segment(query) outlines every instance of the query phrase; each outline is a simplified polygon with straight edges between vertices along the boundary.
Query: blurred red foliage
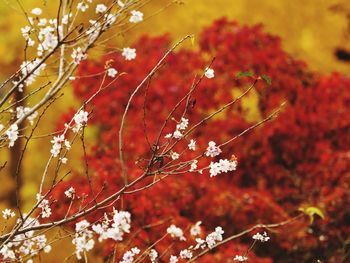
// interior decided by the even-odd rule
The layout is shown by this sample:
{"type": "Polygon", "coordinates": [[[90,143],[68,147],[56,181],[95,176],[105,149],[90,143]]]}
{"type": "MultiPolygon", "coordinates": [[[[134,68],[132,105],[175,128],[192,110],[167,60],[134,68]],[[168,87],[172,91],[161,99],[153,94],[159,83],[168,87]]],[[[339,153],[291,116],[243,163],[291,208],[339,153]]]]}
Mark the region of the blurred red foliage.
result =
{"type": "MultiPolygon", "coordinates": [[[[146,84],[135,98],[129,112],[124,135],[124,152],[129,180],[137,178],[142,172],[143,160],[150,157],[150,148],[145,138],[143,116],[146,108],[146,130],[150,141],[154,142],[165,119],[169,112],[190,87],[196,74],[201,74],[212,58],[216,58],[212,66],[215,70],[215,79],[204,79],[192,97],[197,101],[186,116],[191,124],[195,124],[212,111],[232,99],[232,90],[243,91],[251,82],[250,78],[235,79],[237,71],[250,71],[258,75],[265,74],[271,77],[272,85],[268,86],[262,81],[258,82],[255,89],[258,95],[258,110],[262,119],[283,102],[287,100],[287,106],[277,118],[245,135],[224,148],[221,157],[229,158],[233,154],[237,155],[239,163],[237,171],[212,178],[206,173],[188,173],[171,176],[145,191],[125,195],[115,204],[118,208],[130,211],[132,215],[132,232],[139,234],[131,239],[132,244],[145,248],[162,236],[171,222],[187,230],[197,221],[201,220],[206,231],[211,232],[218,225],[222,226],[227,237],[257,223],[272,223],[284,220],[295,214],[301,205],[315,205],[326,213],[326,220],[318,220],[311,226],[306,225],[285,227],[272,234],[271,242],[258,245],[250,255],[250,262],[315,262],[318,258],[324,262],[346,262],[345,252],[349,251],[350,221],[350,79],[338,74],[323,76],[310,72],[305,63],[296,60],[282,50],[280,39],[263,31],[261,26],[249,27],[221,19],[203,31],[199,38],[197,51],[182,49],[169,56],[166,62],[153,77],[147,90],[147,99],[144,107],[146,84]],[[156,226],[142,229],[146,225],[154,224],[164,222],[156,226]]],[[[88,158],[93,188],[96,195],[105,186],[97,199],[100,200],[121,188],[123,184],[118,156],[118,133],[120,120],[130,94],[171,46],[170,36],[152,37],[145,36],[133,45],[137,50],[137,60],[127,61],[118,53],[105,56],[101,62],[85,61],[79,68],[77,76],[89,75],[103,71],[105,61],[113,59],[112,66],[125,74],[92,102],[92,118],[88,125],[98,126],[98,143],[90,149],[88,158]]],[[[210,140],[220,143],[236,135],[254,123],[245,119],[245,109],[238,104],[206,123],[188,137],[195,139],[200,150],[204,150],[210,140]]],[[[53,210],[57,219],[66,213],[69,201],[62,193],[73,184],[79,195],[88,194],[87,201],[92,198],[85,176],[77,174],[57,187],[53,196],[61,202],[53,210]]],[[[234,255],[244,253],[251,242],[248,236],[228,243],[202,258],[199,262],[231,262],[234,255]]],[[[90,97],[101,84],[102,77],[77,79],[74,83],[75,96],[82,101],[90,97]]],[[[156,249],[162,253],[172,242],[170,237],[157,245],[156,249]]],[[[167,126],[163,135],[174,131],[176,122],[172,121],[167,126]]],[[[179,159],[187,160],[196,156],[194,152],[185,152],[179,159]]],[[[117,243],[117,254],[121,255],[126,249],[125,244],[117,243]]],[[[110,242],[103,252],[106,257],[116,243],[110,242]]],[[[172,247],[169,252],[178,253],[183,246],[179,243],[172,247]]],[[[178,121],[184,109],[180,107],[172,116],[178,121]]],[[[99,212],[88,219],[98,219],[103,212],[99,212]]],[[[185,149],[188,142],[177,145],[178,149],[185,149]]],[[[154,178],[148,178],[141,186],[151,182],[154,178]]]]}

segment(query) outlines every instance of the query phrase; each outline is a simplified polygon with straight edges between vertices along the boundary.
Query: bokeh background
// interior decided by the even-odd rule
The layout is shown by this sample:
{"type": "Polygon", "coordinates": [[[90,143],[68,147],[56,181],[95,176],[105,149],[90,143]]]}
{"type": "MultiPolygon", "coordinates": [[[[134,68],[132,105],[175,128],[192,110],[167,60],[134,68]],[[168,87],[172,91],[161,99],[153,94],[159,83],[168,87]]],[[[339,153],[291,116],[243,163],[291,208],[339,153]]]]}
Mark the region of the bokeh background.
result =
{"type": "MultiPolygon", "coordinates": [[[[153,0],[142,9],[148,20],[131,30],[121,38],[115,40],[116,45],[124,46],[130,44],[141,35],[146,33],[152,36],[167,33],[175,40],[188,34],[197,34],[206,26],[210,25],[215,19],[225,16],[246,25],[263,24],[266,31],[282,37],[283,48],[295,58],[306,61],[312,71],[324,74],[336,71],[348,76],[350,72],[350,2],[345,0],[296,0],[292,1],[272,0],[189,0],[181,1],[168,7],[169,1],[161,0],[153,0]]],[[[23,60],[23,48],[24,42],[19,29],[25,25],[25,18],[14,0],[0,0],[0,80],[4,79],[18,69],[23,60]]],[[[21,192],[24,209],[32,204],[38,185],[39,176],[37,172],[42,170],[50,145],[32,143],[28,149],[29,153],[25,157],[22,171],[23,185],[21,192]]],[[[46,127],[42,127],[42,134],[52,132],[58,117],[70,107],[76,105],[70,90],[65,88],[65,100],[60,101],[55,104],[55,110],[50,110],[45,120],[46,127]]],[[[15,185],[12,177],[10,167],[1,171],[0,198],[0,209],[9,206],[9,201],[13,195],[15,185]]],[[[37,6],[42,7],[46,12],[54,14],[58,1],[21,0],[24,9],[28,11],[37,6]]],[[[77,148],[72,154],[73,158],[72,162],[79,171],[81,153],[77,148]]],[[[2,151],[0,158],[1,163],[9,157],[11,153],[2,151]]],[[[94,139],[94,129],[88,129],[88,139],[94,139]]],[[[96,57],[100,56],[97,52],[96,57]]]]}

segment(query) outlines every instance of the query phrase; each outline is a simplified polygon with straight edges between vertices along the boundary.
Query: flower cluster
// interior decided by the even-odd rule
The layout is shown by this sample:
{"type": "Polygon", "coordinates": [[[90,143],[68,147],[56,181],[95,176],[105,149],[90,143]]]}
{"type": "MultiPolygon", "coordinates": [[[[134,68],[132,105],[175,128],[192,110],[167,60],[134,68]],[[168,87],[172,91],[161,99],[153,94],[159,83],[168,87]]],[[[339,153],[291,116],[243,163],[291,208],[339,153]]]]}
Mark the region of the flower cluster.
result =
{"type": "Polygon", "coordinates": [[[270,240],[270,236],[269,238],[266,232],[265,232],[262,234],[260,234],[259,232],[255,234],[255,236],[254,234],[252,238],[255,240],[262,242],[266,242],[270,240]]]}
{"type": "MultiPolygon", "coordinates": [[[[31,111],[31,108],[27,107],[19,106],[20,107],[16,107],[16,115],[17,119],[21,119],[22,118],[26,115],[31,111]]],[[[35,112],[28,116],[28,118],[27,118],[30,124],[33,125],[34,123],[35,118],[37,117],[38,113],[36,110],[35,112]]]]}
{"type": "Polygon", "coordinates": [[[65,139],[64,135],[62,134],[63,135],[54,136],[52,140],[51,141],[52,144],[51,153],[53,157],[57,157],[59,154],[61,150],[63,144],[67,150],[70,150],[71,146],[69,141],[65,139]]]}
{"type": "Polygon", "coordinates": [[[72,131],[76,133],[80,131],[83,126],[87,123],[88,119],[88,112],[84,111],[85,110],[80,110],[79,112],[75,114],[73,118],[75,122],[75,126],[72,131]]]}
{"type": "Polygon", "coordinates": [[[9,128],[5,133],[8,138],[9,142],[9,147],[15,146],[14,145],[15,142],[18,138],[18,133],[19,135],[18,128],[17,124],[12,124],[9,128]]]}
{"type": "Polygon", "coordinates": [[[237,166],[237,161],[235,160],[231,161],[226,159],[220,159],[219,162],[211,162],[209,168],[210,166],[209,174],[210,172],[210,177],[213,177],[221,173],[227,173],[227,172],[236,170],[237,166]]]}
{"type": "MultiPolygon", "coordinates": [[[[34,231],[30,231],[23,234],[19,234],[14,237],[12,241],[1,247],[0,253],[3,260],[10,260],[21,261],[21,258],[26,257],[33,257],[37,255],[41,250],[48,254],[51,250],[51,246],[47,244],[47,240],[46,236],[42,234],[38,234],[34,231]]],[[[19,229],[25,229],[24,228],[37,226],[40,224],[38,220],[34,218],[29,217],[25,214],[23,214],[24,222],[19,218],[17,221],[17,224],[22,224],[22,227],[19,229]]]]}
{"type": "Polygon", "coordinates": [[[129,233],[130,231],[131,216],[129,212],[123,211],[114,210],[113,218],[111,219],[108,218],[107,214],[104,215],[104,218],[101,224],[96,224],[92,226],[93,231],[97,233],[99,236],[99,240],[100,242],[106,239],[111,239],[115,241],[119,241],[123,240],[123,237],[124,233],[129,233]]]}
{"type": "Polygon", "coordinates": [[[124,253],[123,258],[123,260],[118,263],[133,263],[134,261],[134,257],[140,253],[140,249],[139,249],[136,247],[135,247],[130,250],[124,253]]]}
{"type": "Polygon", "coordinates": [[[4,209],[2,212],[3,216],[4,219],[8,219],[14,217],[15,217],[15,212],[14,212],[10,209],[6,209],[8,208],[4,209]]]}
{"type": "Polygon", "coordinates": [[[52,213],[51,209],[49,205],[49,201],[42,196],[43,195],[37,194],[36,198],[38,203],[39,203],[38,207],[41,208],[41,216],[42,218],[46,218],[50,217],[52,213]]]}
{"type": "Polygon", "coordinates": [[[208,147],[207,147],[205,155],[207,156],[214,157],[218,155],[222,152],[220,148],[218,147],[214,141],[210,141],[208,144],[208,147]]]}
{"type": "Polygon", "coordinates": [[[131,16],[129,20],[132,23],[138,23],[142,21],[143,19],[143,13],[139,11],[133,10],[131,12],[131,16]]]}
{"type": "Polygon", "coordinates": [[[83,253],[92,249],[93,248],[95,243],[92,237],[92,231],[88,229],[90,227],[90,223],[86,220],[79,221],[81,222],[76,223],[75,230],[75,236],[72,241],[72,242],[75,246],[75,253],[77,257],[77,259],[81,259],[81,253],[83,253]]]}
{"type": "Polygon", "coordinates": [[[187,239],[184,236],[184,234],[181,228],[178,227],[174,225],[171,225],[171,226],[167,228],[167,233],[173,238],[177,238],[182,241],[184,241],[187,239]]]}

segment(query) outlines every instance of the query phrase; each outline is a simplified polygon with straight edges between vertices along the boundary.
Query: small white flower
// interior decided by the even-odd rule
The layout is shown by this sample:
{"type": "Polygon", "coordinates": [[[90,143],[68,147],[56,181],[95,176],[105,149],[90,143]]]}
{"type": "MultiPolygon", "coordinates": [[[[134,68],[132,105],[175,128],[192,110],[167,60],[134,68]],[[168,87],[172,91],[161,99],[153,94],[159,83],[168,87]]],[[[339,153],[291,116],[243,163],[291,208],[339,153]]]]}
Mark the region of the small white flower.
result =
{"type": "Polygon", "coordinates": [[[200,221],[198,221],[195,225],[191,227],[190,232],[192,236],[197,236],[201,234],[201,230],[200,226],[202,222],[200,221]]]}
{"type": "Polygon", "coordinates": [[[188,145],[189,150],[195,151],[196,147],[196,141],[192,139],[191,139],[189,144],[188,145]]]}
{"type": "Polygon", "coordinates": [[[181,228],[174,226],[176,225],[171,225],[171,226],[167,228],[167,233],[171,235],[170,236],[174,238],[178,238],[183,241],[187,240],[186,239],[183,234],[183,232],[181,228]]]}
{"type": "Polygon", "coordinates": [[[81,61],[86,59],[87,57],[87,56],[79,46],[77,49],[73,49],[73,52],[71,56],[76,64],[79,64],[81,61]]]}
{"type": "Polygon", "coordinates": [[[178,159],[180,155],[178,153],[174,152],[171,154],[171,158],[174,160],[178,159]]]}
{"type": "Polygon", "coordinates": [[[66,157],[64,157],[60,159],[62,163],[62,164],[66,164],[68,160],[66,157]]]}
{"type": "Polygon", "coordinates": [[[187,249],[183,249],[185,250],[180,251],[180,257],[183,259],[191,259],[193,255],[191,251],[187,249]]]}
{"type": "Polygon", "coordinates": [[[38,26],[42,27],[46,25],[47,23],[47,19],[43,18],[41,18],[38,23],[38,26]]]}
{"type": "Polygon", "coordinates": [[[15,215],[15,213],[10,209],[5,209],[2,211],[3,217],[4,219],[8,219],[14,217],[15,215]]]}
{"type": "Polygon", "coordinates": [[[64,194],[67,195],[65,196],[69,198],[73,198],[75,194],[75,189],[72,187],[69,188],[69,189],[64,192],[64,194]]]}
{"type": "Polygon", "coordinates": [[[151,249],[149,253],[149,256],[152,263],[156,262],[157,256],[158,258],[158,253],[155,249],[151,249]]]}
{"type": "Polygon", "coordinates": [[[221,153],[221,149],[218,147],[217,147],[215,142],[211,141],[208,143],[208,147],[207,147],[205,155],[207,156],[214,157],[220,154],[221,153]]]}
{"type": "Polygon", "coordinates": [[[169,263],[177,263],[178,262],[178,258],[176,256],[172,255],[171,254],[169,261],[169,263]]]}
{"type": "Polygon", "coordinates": [[[188,126],[189,122],[188,119],[184,118],[181,118],[181,122],[178,124],[176,128],[178,129],[176,130],[185,130],[188,126]]]}
{"type": "Polygon", "coordinates": [[[203,249],[206,247],[206,241],[200,238],[196,238],[195,240],[197,244],[196,245],[194,248],[194,250],[196,250],[200,248],[203,249]]]}
{"type": "Polygon", "coordinates": [[[108,76],[112,78],[113,78],[117,75],[118,71],[116,69],[112,68],[108,68],[107,73],[108,76]]]}
{"type": "Polygon", "coordinates": [[[268,236],[266,232],[265,232],[262,234],[260,234],[259,232],[255,234],[255,236],[254,234],[252,238],[255,240],[261,241],[262,242],[266,242],[271,238],[269,237],[268,236]]]}
{"type": "Polygon", "coordinates": [[[107,9],[107,7],[103,4],[98,4],[96,7],[96,13],[104,13],[107,9]]]}
{"type": "Polygon", "coordinates": [[[62,18],[62,24],[67,25],[69,21],[69,17],[70,19],[72,17],[72,13],[68,13],[70,14],[65,14],[62,18]]]}
{"type": "Polygon", "coordinates": [[[143,13],[139,11],[133,10],[131,12],[131,16],[129,20],[129,22],[134,23],[138,23],[142,21],[143,19],[143,13]]]}
{"type": "Polygon", "coordinates": [[[134,262],[134,259],[135,255],[139,254],[141,250],[136,247],[135,247],[133,248],[129,251],[125,252],[123,256],[123,260],[118,263],[130,263],[134,262]]]}
{"type": "Polygon", "coordinates": [[[211,249],[215,246],[215,245],[218,240],[219,242],[223,240],[223,236],[222,236],[224,232],[220,226],[219,226],[217,227],[216,227],[214,232],[210,233],[206,238],[206,242],[210,250],[211,249]]]}
{"type": "Polygon", "coordinates": [[[124,7],[125,5],[122,1],[118,0],[117,4],[121,7],[124,7]]]}
{"type": "Polygon", "coordinates": [[[173,138],[171,137],[174,136],[170,133],[167,134],[163,137],[167,139],[173,138]]]}
{"type": "Polygon", "coordinates": [[[183,133],[182,135],[181,131],[177,130],[173,133],[173,136],[174,138],[179,140],[180,139],[183,137],[183,133]]]}
{"type": "Polygon", "coordinates": [[[36,8],[32,9],[31,13],[37,16],[40,16],[42,14],[42,10],[39,8],[36,8]]]}
{"type": "Polygon", "coordinates": [[[18,138],[18,128],[17,124],[12,124],[8,130],[7,130],[5,134],[6,134],[10,142],[9,143],[9,147],[13,147],[15,142],[18,138]]]}
{"type": "Polygon", "coordinates": [[[45,253],[49,253],[52,249],[51,245],[48,245],[44,247],[44,251],[45,253]]]}
{"type": "Polygon", "coordinates": [[[125,48],[123,48],[122,55],[126,60],[132,60],[136,58],[136,49],[131,48],[127,47],[125,48]]]}
{"type": "Polygon", "coordinates": [[[72,129],[75,133],[79,132],[80,129],[87,123],[88,119],[88,112],[84,111],[85,110],[81,110],[73,116],[75,117],[73,118],[76,124],[74,128],[72,129]]]}
{"type": "Polygon", "coordinates": [[[87,4],[83,2],[79,2],[77,5],[77,9],[81,11],[81,12],[85,12],[88,8],[89,7],[88,4],[87,4]]]}
{"type": "Polygon", "coordinates": [[[206,68],[205,71],[205,77],[207,77],[209,79],[214,78],[215,74],[214,76],[214,70],[210,68],[206,68]]]}
{"type": "Polygon", "coordinates": [[[62,145],[61,147],[62,142],[64,142],[65,138],[64,140],[64,135],[60,135],[58,136],[53,136],[55,137],[51,140],[52,146],[51,151],[50,151],[53,157],[57,157],[59,155],[62,145]]]}
{"type": "Polygon", "coordinates": [[[192,172],[196,170],[197,168],[197,166],[198,160],[193,160],[192,164],[191,162],[190,170],[188,171],[192,172]]]}
{"type": "Polygon", "coordinates": [[[69,141],[68,140],[64,140],[64,144],[67,150],[70,150],[71,149],[71,145],[69,141]]]}
{"type": "Polygon", "coordinates": [[[232,260],[236,261],[240,261],[241,262],[249,260],[248,259],[246,256],[236,255],[234,259],[232,260]]]}

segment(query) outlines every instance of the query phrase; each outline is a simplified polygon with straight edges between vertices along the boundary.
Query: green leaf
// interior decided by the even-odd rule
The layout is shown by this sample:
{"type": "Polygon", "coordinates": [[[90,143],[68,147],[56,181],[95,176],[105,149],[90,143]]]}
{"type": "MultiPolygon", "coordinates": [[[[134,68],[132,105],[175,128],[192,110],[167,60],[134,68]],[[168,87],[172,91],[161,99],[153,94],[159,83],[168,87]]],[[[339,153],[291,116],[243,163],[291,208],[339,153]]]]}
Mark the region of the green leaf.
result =
{"type": "Polygon", "coordinates": [[[248,71],[243,71],[245,72],[239,72],[236,74],[236,78],[245,77],[252,77],[253,75],[253,73],[248,71]]]}
{"type": "Polygon", "coordinates": [[[301,211],[310,217],[310,224],[312,224],[314,220],[314,216],[317,215],[321,218],[324,219],[325,217],[323,212],[319,208],[311,206],[311,207],[300,208],[297,210],[301,211]]]}
{"type": "Polygon", "coordinates": [[[261,75],[261,78],[265,80],[268,85],[271,85],[272,83],[272,81],[270,77],[266,75],[261,75]]]}

